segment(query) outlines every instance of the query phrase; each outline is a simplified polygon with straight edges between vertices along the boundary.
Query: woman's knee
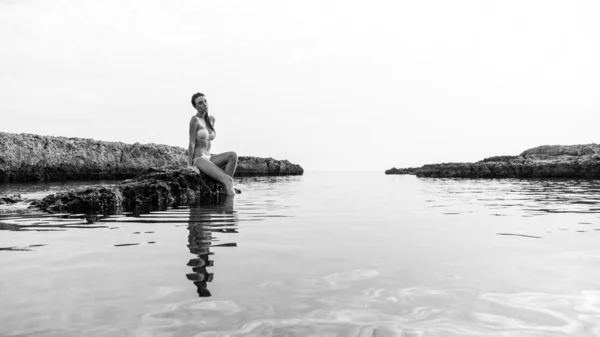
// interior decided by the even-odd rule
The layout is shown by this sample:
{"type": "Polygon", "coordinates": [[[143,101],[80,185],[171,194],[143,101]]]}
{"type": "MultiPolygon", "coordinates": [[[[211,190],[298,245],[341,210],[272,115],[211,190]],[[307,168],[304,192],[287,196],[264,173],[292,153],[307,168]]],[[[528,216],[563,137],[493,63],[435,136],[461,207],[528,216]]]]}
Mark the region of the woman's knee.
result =
{"type": "Polygon", "coordinates": [[[233,178],[231,176],[225,175],[222,179],[222,183],[227,184],[233,184],[233,178]]]}
{"type": "Polygon", "coordinates": [[[238,156],[236,152],[232,151],[230,152],[229,153],[230,160],[232,160],[236,162],[237,162],[238,158],[238,156]]]}

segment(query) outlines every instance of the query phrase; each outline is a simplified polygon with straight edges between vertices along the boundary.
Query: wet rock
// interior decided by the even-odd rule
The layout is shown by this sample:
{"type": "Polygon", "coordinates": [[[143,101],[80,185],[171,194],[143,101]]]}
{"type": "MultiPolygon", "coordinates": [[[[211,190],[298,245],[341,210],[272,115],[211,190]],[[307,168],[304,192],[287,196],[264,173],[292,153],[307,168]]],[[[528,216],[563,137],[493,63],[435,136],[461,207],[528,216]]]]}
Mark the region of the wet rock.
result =
{"type": "MultiPolygon", "coordinates": [[[[487,158],[475,163],[446,163],[425,165],[417,169],[415,174],[420,177],[469,178],[565,178],[588,179],[600,179],[600,145],[592,144],[565,146],[560,145],[546,146],[541,146],[527,150],[516,156],[499,156],[487,158]]],[[[392,170],[388,170],[385,174],[400,174],[392,170]]]]}
{"type": "Polygon", "coordinates": [[[89,222],[93,222],[94,218],[89,215],[96,214],[118,213],[122,210],[123,202],[123,195],[121,190],[118,186],[110,185],[104,185],[102,186],[95,186],[68,190],[49,195],[40,200],[32,202],[32,206],[52,213],[65,212],[87,214],[86,219],[89,222]]]}
{"type": "Polygon", "coordinates": [[[12,195],[0,194],[0,205],[5,204],[12,204],[23,201],[21,195],[12,195]]]}
{"type": "Polygon", "coordinates": [[[34,202],[31,206],[50,212],[63,212],[87,214],[85,218],[90,223],[95,221],[94,214],[113,214],[122,212],[122,210],[144,204],[166,206],[176,203],[186,203],[194,201],[200,198],[218,198],[224,195],[222,185],[199,171],[195,166],[170,166],[159,169],[148,169],[136,177],[115,185],[103,185],[72,189],[56,193],[34,202]]]}
{"type": "Polygon", "coordinates": [[[223,186],[213,179],[200,172],[197,167],[189,166],[171,166],[158,169],[153,168],[142,172],[137,178],[125,181],[119,185],[122,190],[126,206],[132,206],[135,204],[149,204],[168,205],[174,203],[187,203],[195,200],[201,195],[209,196],[223,194],[223,186]]]}
{"type": "MultiPolygon", "coordinates": [[[[127,144],[119,142],[109,142],[90,139],[43,136],[31,134],[13,134],[0,132],[0,182],[19,181],[85,180],[96,179],[124,179],[133,178],[148,169],[172,165],[185,166],[188,161],[187,152],[184,148],[172,146],[155,144],[127,144]]],[[[239,157],[239,165],[235,177],[250,175],[296,175],[304,173],[299,165],[290,164],[287,160],[276,160],[271,158],[239,157]]]]}

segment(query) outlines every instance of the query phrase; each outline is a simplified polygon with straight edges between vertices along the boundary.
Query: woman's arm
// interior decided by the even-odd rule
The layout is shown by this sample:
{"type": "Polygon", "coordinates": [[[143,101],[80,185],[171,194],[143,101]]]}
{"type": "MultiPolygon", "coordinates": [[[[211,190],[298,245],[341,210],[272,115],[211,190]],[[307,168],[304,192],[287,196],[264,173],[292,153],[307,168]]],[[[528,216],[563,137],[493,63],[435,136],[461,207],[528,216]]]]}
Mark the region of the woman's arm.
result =
{"type": "MultiPolygon", "coordinates": [[[[216,131],[213,130],[211,134],[209,136],[210,140],[214,140],[214,139],[216,136],[216,131]]],[[[214,116],[210,115],[212,116],[209,116],[209,119],[211,123],[213,126],[214,128],[215,120],[214,116]]]]}
{"type": "Polygon", "coordinates": [[[196,133],[198,125],[198,119],[194,116],[192,118],[190,122],[189,131],[189,136],[188,157],[188,163],[189,165],[193,165],[193,160],[194,152],[196,144],[196,133]]]}

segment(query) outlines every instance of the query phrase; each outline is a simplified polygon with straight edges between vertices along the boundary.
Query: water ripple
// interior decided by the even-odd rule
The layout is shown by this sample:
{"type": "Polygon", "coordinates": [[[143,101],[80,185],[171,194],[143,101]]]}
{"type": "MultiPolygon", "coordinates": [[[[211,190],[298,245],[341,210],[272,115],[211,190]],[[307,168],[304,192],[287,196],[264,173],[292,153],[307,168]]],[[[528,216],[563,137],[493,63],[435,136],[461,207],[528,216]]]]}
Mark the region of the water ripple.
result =
{"type": "MultiPolygon", "coordinates": [[[[519,209],[526,215],[540,215],[561,213],[582,214],[595,214],[600,213],[600,182],[584,180],[549,180],[501,179],[479,180],[457,179],[423,179],[425,193],[436,195],[440,198],[426,200],[428,207],[442,207],[448,210],[470,205],[482,205],[491,210],[496,209],[508,209],[512,210],[519,209]]],[[[443,213],[453,215],[458,212],[447,211],[443,213]]],[[[492,215],[507,215],[495,212],[491,212],[492,215]]]]}
{"type": "MultiPolygon", "coordinates": [[[[354,336],[557,336],[591,336],[600,331],[596,323],[600,320],[600,291],[584,291],[577,295],[561,295],[538,293],[522,293],[510,294],[486,293],[478,295],[476,291],[464,289],[436,289],[417,287],[396,290],[388,289],[368,289],[351,299],[338,297],[327,300],[318,300],[309,307],[313,309],[293,317],[265,317],[237,304],[225,303],[208,304],[207,311],[227,312],[229,316],[241,315],[240,320],[230,317],[228,321],[246,322],[232,330],[212,330],[198,333],[197,336],[213,335],[218,336],[270,336],[283,335],[294,336],[317,335],[354,336]],[[464,301],[465,296],[469,298],[468,302],[464,301]]],[[[284,308],[278,308],[279,313],[285,312],[284,308]]],[[[203,317],[211,314],[204,311],[203,317]]]]}

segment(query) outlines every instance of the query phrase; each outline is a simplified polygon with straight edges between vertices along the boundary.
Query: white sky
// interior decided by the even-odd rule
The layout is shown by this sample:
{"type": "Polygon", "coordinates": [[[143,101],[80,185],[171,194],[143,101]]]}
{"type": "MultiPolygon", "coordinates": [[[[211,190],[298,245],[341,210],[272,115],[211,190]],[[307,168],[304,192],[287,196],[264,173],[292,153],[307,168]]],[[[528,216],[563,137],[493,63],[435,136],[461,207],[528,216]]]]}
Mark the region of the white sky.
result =
{"type": "Polygon", "coordinates": [[[599,142],[597,129],[600,116],[600,1],[471,0],[467,1],[312,1],[148,1],[14,1],[0,0],[0,131],[98,139],[112,141],[170,144],[187,148],[189,117],[195,113],[190,103],[191,95],[199,90],[207,95],[210,113],[217,117],[214,152],[234,150],[239,154],[291,160],[309,170],[381,170],[440,162],[475,161],[494,155],[517,154],[530,147],[548,144],[575,144],[599,142]]]}

